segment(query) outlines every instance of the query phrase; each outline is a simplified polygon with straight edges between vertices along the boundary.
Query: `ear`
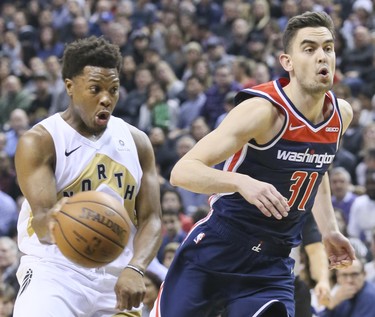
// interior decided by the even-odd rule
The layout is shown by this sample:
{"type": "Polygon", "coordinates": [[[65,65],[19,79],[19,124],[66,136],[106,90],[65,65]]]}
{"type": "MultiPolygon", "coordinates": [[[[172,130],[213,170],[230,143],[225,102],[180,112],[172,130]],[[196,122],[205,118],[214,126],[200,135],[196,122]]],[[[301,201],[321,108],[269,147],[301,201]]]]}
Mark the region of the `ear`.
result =
{"type": "Polygon", "coordinates": [[[286,54],[281,54],[279,57],[279,61],[282,66],[283,67],[285,71],[289,72],[293,70],[293,66],[292,64],[290,55],[286,54]]]}
{"type": "Polygon", "coordinates": [[[72,97],[73,93],[73,83],[71,79],[66,79],[64,80],[65,84],[65,88],[67,93],[69,97],[72,97]]]}

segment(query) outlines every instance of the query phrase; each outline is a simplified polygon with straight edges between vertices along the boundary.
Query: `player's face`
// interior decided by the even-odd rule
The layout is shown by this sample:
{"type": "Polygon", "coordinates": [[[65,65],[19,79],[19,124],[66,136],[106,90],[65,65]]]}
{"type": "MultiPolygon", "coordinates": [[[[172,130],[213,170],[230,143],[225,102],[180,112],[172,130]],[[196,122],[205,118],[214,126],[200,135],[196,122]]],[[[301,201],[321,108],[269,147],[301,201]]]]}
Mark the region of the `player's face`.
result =
{"type": "Polygon", "coordinates": [[[112,69],[90,66],[84,68],[83,74],[75,77],[71,80],[66,80],[66,86],[72,99],[71,110],[72,108],[72,119],[77,126],[76,128],[84,133],[101,133],[106,127],[119,98],[119,78],[117,69],[112,69]]]}
{"type": "Polygon", "coordinates": [[[290,55],[292,66],[291,77],[295,77],[298,83],[308,92],[313,94],[327,91],[332,87],[335,68],[335,57],[333,36],[327,28],[323,27],[314,28],[308,27],[298,31],[296,35],[291,48],[290,55]]]}

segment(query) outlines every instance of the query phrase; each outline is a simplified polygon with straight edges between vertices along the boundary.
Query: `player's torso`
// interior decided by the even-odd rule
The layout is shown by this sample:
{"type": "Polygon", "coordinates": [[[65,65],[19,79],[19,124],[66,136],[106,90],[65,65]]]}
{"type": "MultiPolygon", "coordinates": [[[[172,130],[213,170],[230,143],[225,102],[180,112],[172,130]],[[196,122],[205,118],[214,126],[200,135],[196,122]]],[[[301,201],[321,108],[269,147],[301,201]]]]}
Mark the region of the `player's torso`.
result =
{"type": "Polygon", "coordinates": [[[95,190],[106,187],[118,194],[124,201],[125,208],[130,212],[129,216],[133,220],[134,216],[135,200],[139,187],[142,175],[141,169],[135,144],[126,123],[118,118],[112,117],[104,134],[97,141],[92,141],[82,136],[73,129],[57,114],[55,120],[44,121],[42,124],[48,130],[52,137],[54,142],[56,154],[56,165],[55,169],[56,185],[59,198],[63,196],[70,196],[80,191],[95,190]]]}
{"type": "Polygon", "coordinates": [[[253,205],[244,200],[238,193],[231,193],[211,196],[211,203],[215,211],[247,232],[252,232],[256,235],[261,237],[270,233],[274,236],[274,242],[295,244],[299,242],[299,233],[301,224],[300,217],[304,217],[306,211],[310,212],[312,207],[318,186],[323,176],[334,158],[342,131],[341,117],[338,108],[336,99],[331,93],[327,93],[327,102],[331,102],[333,110],[330,115],[322,122],[317,125],[312,124],[299,112],[283,92],[280,82],[272,82],[261,86],[245,90],[239,94],[242,99],[254,96],[264,97],[278,107],[285,117],[284,124],[279,134],[265,145],[258,145],[254,140],[250,140],[242,149],[222,164],[221,169],[246,174],[258,180],[273,184],[282,195],[287,198],[291,209],[288,217],[280,221],[273,218],[267,218],[253,205]]]}

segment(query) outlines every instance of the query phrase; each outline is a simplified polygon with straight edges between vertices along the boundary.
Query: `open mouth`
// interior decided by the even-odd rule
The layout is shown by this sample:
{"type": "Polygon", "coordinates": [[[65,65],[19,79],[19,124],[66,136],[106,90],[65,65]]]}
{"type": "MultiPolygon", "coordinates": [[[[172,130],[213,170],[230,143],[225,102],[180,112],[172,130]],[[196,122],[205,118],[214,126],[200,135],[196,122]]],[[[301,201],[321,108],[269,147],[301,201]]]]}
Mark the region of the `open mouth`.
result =
{"type": "Polygon", "coordinates": [[[330,73],[329,72],[327,68],[323,68],[317,73],[320,75],[326,76],[330,73]]]}
{"type": "Polygon", "coordinates": [[[99,112],[96,116],[96,123],[100,125],[104,125],[107,124],[110,117],[110,113],[107,111],[103,111],[99,112]]]}

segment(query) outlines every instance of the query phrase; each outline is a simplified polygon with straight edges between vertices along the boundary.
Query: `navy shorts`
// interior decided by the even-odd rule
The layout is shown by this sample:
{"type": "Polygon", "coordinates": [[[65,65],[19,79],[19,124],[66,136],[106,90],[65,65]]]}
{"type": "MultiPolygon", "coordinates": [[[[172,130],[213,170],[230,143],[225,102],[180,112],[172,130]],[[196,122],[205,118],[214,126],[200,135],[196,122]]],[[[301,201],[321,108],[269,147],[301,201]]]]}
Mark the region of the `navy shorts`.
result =
{"type": "Polygon", "coordinates": [[[289,248],[272,246],[252,238],[246,234],[236,232],[215,216],[211,216],[209,220],[205,219],[195,226],[178,250],[155,303],[153,313],[149,316],[162,317],[213,317],[219,314],[228,317],[275,317],[294,317],[294,260],[288,256],[290,252],[289,248]]]}

